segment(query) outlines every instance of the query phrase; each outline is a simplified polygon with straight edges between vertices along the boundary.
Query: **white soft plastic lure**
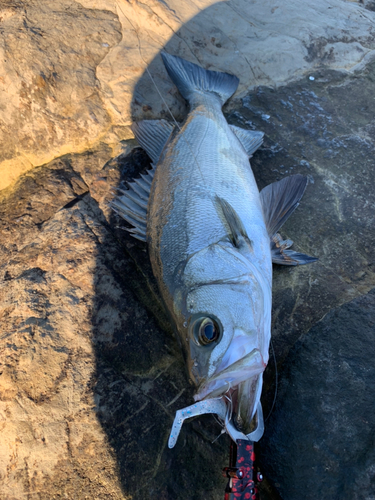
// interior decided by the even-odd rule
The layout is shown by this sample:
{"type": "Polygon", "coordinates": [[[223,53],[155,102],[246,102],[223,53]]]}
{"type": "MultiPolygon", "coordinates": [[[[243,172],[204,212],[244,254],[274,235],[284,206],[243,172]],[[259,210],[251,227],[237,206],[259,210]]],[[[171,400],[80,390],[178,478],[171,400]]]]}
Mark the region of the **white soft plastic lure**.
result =
{"type": "MultiPolygon", "coordinates": [[[[259,193],[249,162],[252,155],[262,143],[264,133],[239,128],[228,124],[221,110],[224,103],[236,90],[239,82],[236,76],[203,69],[178,57],[162,53],[163,62],[170,77],[191,107],[184,123],[177,127],[164,120],[144,121],[133,124],[133,130],[138,141],[153,161],[153,170],[129,183],[128,189],[113,201],[113,208],[134,227],[128,230],[138,239],[147,241],[152,267],[164,301],[174,323],[185,355],[190,376],[197,388],[195,401],[222,400],[198,405],[199,413],[210,412],[213,407],[223,408],[223,402],[231,401],[230,419],[242,432],[247,433],[257,408],[259,421],[263,371],[267,365],[270,339],[271,309],[272,263],[288,265],[306,264],[317,259],[290,250],[291,240],[283,241],[277,232],[296,207],[306,187],[307,179],[301,175],[294,175],[268,186],[259,193]]],[[[229,418],[220,414],[229,430],[229,418]]]]}

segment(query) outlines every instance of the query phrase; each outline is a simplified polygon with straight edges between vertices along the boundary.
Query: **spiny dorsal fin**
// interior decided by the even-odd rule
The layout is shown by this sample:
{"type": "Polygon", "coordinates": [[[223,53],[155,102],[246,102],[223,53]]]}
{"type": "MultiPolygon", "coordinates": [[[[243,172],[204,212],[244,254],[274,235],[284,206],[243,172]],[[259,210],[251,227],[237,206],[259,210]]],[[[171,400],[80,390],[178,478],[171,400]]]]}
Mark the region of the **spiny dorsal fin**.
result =
{"type": "Polygon", "coordinates": [[[225,220],[229,227],[230,231],[230,237],[235,247],[240,248],[245,239],[245,241],[251,248],[251,241],[247,234],[246,230],[236,211],[234,209],[227,201],[220,197],[216,195],[215,201],[219,209],[223,215],[225,220]]]}
{"type": "Polygon", "coordinates": [[[266,225],[266,226],[269,235],[271,239],[297,207],[300,200],[305,190],[307,183],[307,177],[297,174],[285,178],[280,181],[271,184],[267,186],[260,192],[260,196],[266,225]]]}
{"type": "Polygon", "coordinates": [[[250,159],[255,151],[262,145],[263,141],[264,133],[259,131],[248,130],[237,127],[231,124],[230,127],[244,148],[250,159]]]}
{"type": "Polygon", "coordinates": [[[111,203],[112,209],[120,216],[129,223],[135,227],[131,228],[123,228],[131,233],[133,237],[142,241],[146,241],[147,207],[152,181],[156,166],[153,163],[152,168],[145,174],[141,174],[141,178],[127,182],[128,190],[122,189],[117,190],[122,194],[116,197],[111,203]]]}
{"type": "Polygon", "coordinates": [[[143,120],[145,121],[136,122],[132,124],[131,128],[139,144],[146,152],[154,163],[158,161],[162,151],[168,140],[174,128],[172,124],[165,120],[143,120]]]}

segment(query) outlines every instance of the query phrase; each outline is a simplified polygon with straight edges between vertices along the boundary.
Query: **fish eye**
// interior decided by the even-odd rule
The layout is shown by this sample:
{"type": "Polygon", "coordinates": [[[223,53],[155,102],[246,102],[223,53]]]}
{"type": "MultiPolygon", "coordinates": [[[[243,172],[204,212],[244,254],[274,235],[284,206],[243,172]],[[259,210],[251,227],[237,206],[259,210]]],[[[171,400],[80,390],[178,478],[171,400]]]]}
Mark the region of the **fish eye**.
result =
{"type": "Polygon", "coordinates": [[[194,329],[195,333],[196,339],[200,345],[207,345],[215,341],[219,338],[220,333],[220,329],[217,323],[213,319],[209,318],[203,318],[197,322],[194,329]]]}

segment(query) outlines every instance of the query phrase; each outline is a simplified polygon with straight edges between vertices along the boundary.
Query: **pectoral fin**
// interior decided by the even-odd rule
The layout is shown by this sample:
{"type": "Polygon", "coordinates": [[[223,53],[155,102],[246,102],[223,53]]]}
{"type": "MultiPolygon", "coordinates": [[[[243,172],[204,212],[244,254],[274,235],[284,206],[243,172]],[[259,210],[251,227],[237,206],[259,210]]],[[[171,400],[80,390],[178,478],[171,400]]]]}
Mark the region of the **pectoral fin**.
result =
{"type": "Polygon", "coordinates": [[[242,222],[237,213],[234,209],[227,201],[217,195],[215,198],[216,205],[219,211],[219,215],[222,215],[229,229],[229,235],[235,247],[240,248],[245,241],[247,245],[251,247],[251,241],[247,234],[242,222]]]}
{"type": "Polygon", "coordinates": [[[286,265],[300,265],[314,262],[318,259],[287,249],[294,243],[290,240],[283,240],[277,232],[298,206],[307,185],[307,178],[298,174],[282,179],[281,181],[273,183],[263,189],[260,194],[261,201],[267,230],[271,240],[271,248],[272,260],[274,263],[286,265]]]}
{"type": "Polygon", "coordinates": [[[285,178],[280,181],[271,184],[267,186],[260,192],[260,196],[267,229],[269,236],[272,237],[280,228],[298,206],[299,202],[303,195],[307,184],[307,177],[297,174],[285,178]]]}

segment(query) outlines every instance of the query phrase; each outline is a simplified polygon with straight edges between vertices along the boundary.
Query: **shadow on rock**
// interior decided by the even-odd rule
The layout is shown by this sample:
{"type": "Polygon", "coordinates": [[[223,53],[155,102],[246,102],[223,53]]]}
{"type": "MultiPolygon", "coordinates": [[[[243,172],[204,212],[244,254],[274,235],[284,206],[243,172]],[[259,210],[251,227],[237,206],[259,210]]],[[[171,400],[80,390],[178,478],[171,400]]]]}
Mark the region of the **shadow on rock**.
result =
{"type": "Polygon", "coordinates": [[[282,497],[292,500],[301,500],[301,491],[305,500],[317,498],[332,499],[368,499],[372,497],[375,485],[374,463],[375,459],[374,445],[375,423],[373,412],[373,403],[375,395],[375,368],[373,363],[375,352],[373,337],[375,322],[375,289],[368,294],[358,298],[332,311],[319,323],[311,329],[307,336],[294,346],[285,362],[286,367],[280,380],[278,409],[270,419],[261,445],[264,468],[279,486],[282,497]]]}
{"type": "MultiPolygon", "coordinates": [[[[98,403],[98,418],[116,455],[125,494],[135,499],[160,498],[190,499],[194,495],[215,499],[225,483],[220,474],[221,464],[225,464],[227,440],[223,439],[212,445],[212,441],[220,434],[220,428],[210,417],[198,420],[183,429],[178,445],[172,450],[168,450],[167,443],[175,411],[181,407],[191,404],[193,391],[187,379],[184,363],[168,319],[161,303],[151,269],[145,244],[134,239],[120,227],[126,224],[113,214],[110,223],[112,229],[103,245],[109,253],[96,269],[96,302],[94,320],[97,369],[95,392],[98,403]]],[[[128,154],[110,161],[104,169],[120,169],[122,182],[132,179],[149,167],[149,159],[141,149],[135,148],[128,154]]]]}

